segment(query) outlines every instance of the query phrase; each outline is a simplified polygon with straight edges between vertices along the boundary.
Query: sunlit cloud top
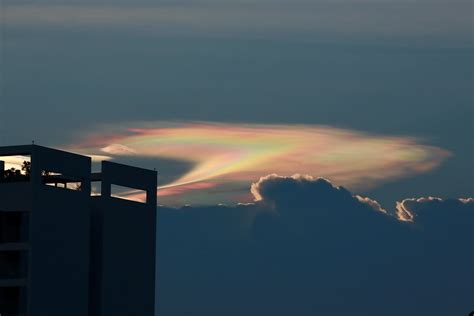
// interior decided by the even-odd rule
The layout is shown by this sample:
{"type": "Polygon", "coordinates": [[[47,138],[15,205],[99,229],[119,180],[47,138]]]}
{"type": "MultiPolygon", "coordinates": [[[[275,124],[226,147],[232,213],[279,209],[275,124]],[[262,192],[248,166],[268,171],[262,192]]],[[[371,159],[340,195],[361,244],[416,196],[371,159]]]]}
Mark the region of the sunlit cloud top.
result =
{"type": "Polygon", "coordinates": [[[387,181],[427,172],[437,167],[450,153],[437,147],[425,145],[414,138],[378,136],[357,131],[321,126],[295,125],[262,125],[211,123],[158,123],[136,123],[122,129],[100,130],[86,138],[72,149],[90,155],[104,155],[113,158],[127,157],[164,158],[191,162],[193,166],[190,171],[180,175],[174,182],[161,184],[160,194],[163,198],[175,195],[184,195],[192,191],[213,190],[226,191],[227,186],[232,186],[226,202],[234,202],[246,192],[234,188],[236,183],[243,184],[247,193],[250,184],[263,175],[274,173],[281,175],[306,174],[328,178],[337,183],[353,189],[366,189],[387,181]]]}

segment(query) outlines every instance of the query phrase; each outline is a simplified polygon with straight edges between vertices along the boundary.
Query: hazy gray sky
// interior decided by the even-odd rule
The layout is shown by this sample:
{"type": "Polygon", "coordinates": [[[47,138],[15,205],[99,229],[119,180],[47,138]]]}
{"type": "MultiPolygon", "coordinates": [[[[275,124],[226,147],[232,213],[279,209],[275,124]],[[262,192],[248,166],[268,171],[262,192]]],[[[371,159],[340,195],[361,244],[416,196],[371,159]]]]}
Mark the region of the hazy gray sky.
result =
{"type": "Polygon", "coordinates": [[[454,155],[433,172],[384,186],[371,193],[376,198],[391,200],[408,196],[430,194],[454,197],[472,195],[473,161],[472,131],[473,127],[472,1],[363,1],[351,0],[329,1],[229,1],[16,1],[2,1],[2,90],[0,127],[2,131],[1,144],[28,143],[34,138],[39,144],[63,146],[77,140],[84,130],[92,130],[105,124],[125,124],[132,121],[198,120],[240,123],[321,124],[379,134],[417,137],[425,144],[439,146],[454,155]]]}

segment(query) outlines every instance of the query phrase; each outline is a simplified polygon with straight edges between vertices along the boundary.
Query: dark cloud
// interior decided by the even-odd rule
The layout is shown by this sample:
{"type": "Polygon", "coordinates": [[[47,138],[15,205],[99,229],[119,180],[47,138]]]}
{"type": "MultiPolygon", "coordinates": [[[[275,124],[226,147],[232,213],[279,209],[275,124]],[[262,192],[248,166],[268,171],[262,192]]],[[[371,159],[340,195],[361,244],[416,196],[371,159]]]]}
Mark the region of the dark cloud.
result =
{"type": "Polygon", "coordinates": [[[416,221],[417,224],[424,225],[435,225],[438,223],[448,224],[452,220],[457,220],[461,217],[472,216],[472,212],[474,208],[474,199],[472,198],[449,199],[445,200],[435,197],[424,197],[422,198],[415,198],[405,199],[401,202],[397,202],[397,215],[400,220],[409,221],[416,221]]]}
{"type": "Polygon", "coordinates": [[[233,206],[187,207],[179,209],[159,208],[158,265],[158,315],[165,315],[417,315],[463,315],[473,308],[474,287],[473,254],[474,202],[470,200],[409,199],[398,203],[398,211],[402,208],[413,216],[413,222],[400,221],[396,212],[386,212],[375,200],[353,195],[344,188],[333,186],[329,181],[305,176],[281,177],[271,174],[251,186],[257,202],[233,206]]]}

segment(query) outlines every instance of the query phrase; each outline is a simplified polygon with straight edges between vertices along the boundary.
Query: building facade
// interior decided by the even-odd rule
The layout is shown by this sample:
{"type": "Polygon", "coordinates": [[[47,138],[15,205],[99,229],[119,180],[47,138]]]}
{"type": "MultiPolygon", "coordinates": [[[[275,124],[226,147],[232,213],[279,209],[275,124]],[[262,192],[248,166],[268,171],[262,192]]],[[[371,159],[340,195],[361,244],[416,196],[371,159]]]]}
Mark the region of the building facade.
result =
{"type": "Polygon", "coordinates": [[[91,174],[91,161],[88,157],[35,145],[0,147],[0,316],[63,316],[154,315],[156,218],[156,172],[109,162],[102,162],[102,172],[91,174]],[[139,193],[146,198],[141,202],[126,200],[112,193],[115,186],[139,193]],[[24,160],[22,171],[6,168],[8,159],[24,160]],[[99,182],[100,194],[91,195],[92,182],[99,182]]]}

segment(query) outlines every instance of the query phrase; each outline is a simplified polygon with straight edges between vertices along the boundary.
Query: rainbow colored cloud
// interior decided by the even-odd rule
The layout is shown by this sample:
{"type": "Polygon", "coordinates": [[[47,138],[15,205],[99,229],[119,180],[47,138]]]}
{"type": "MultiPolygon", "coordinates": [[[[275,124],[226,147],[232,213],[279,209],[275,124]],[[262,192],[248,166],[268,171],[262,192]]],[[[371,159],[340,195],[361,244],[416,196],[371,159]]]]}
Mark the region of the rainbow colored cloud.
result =
{"type": "Polygon", "coordinates": [[[179,123],[155,122],[157,123],[136,123],[122,129],[113,128],[112,132],[106,128],[85,137],[80,144],[70,149],[94,156],[100,155],[115,158],[126,156],[165,158],[192,162],[193,168],[173,182],[161,185],[159,192],[162,201],[173,203],[192,202],[197,200],[184,198],[206,191],[206,201],[212,200],[211,195],[218,198],[225,196],[225,202],[233,202],[252,199],[248,189],[252,182],[264,175],[275,173],[282,175],[305,174],[324,177],[352,189],[366,189],[387,181],[427,172],[439,166],[443,160],[450,155],[447,151],[436,147],[425,145],[413,138],[380,136],[351,130],[334,128],[325,126],[210,123],[206,122],[179,123]]]}

